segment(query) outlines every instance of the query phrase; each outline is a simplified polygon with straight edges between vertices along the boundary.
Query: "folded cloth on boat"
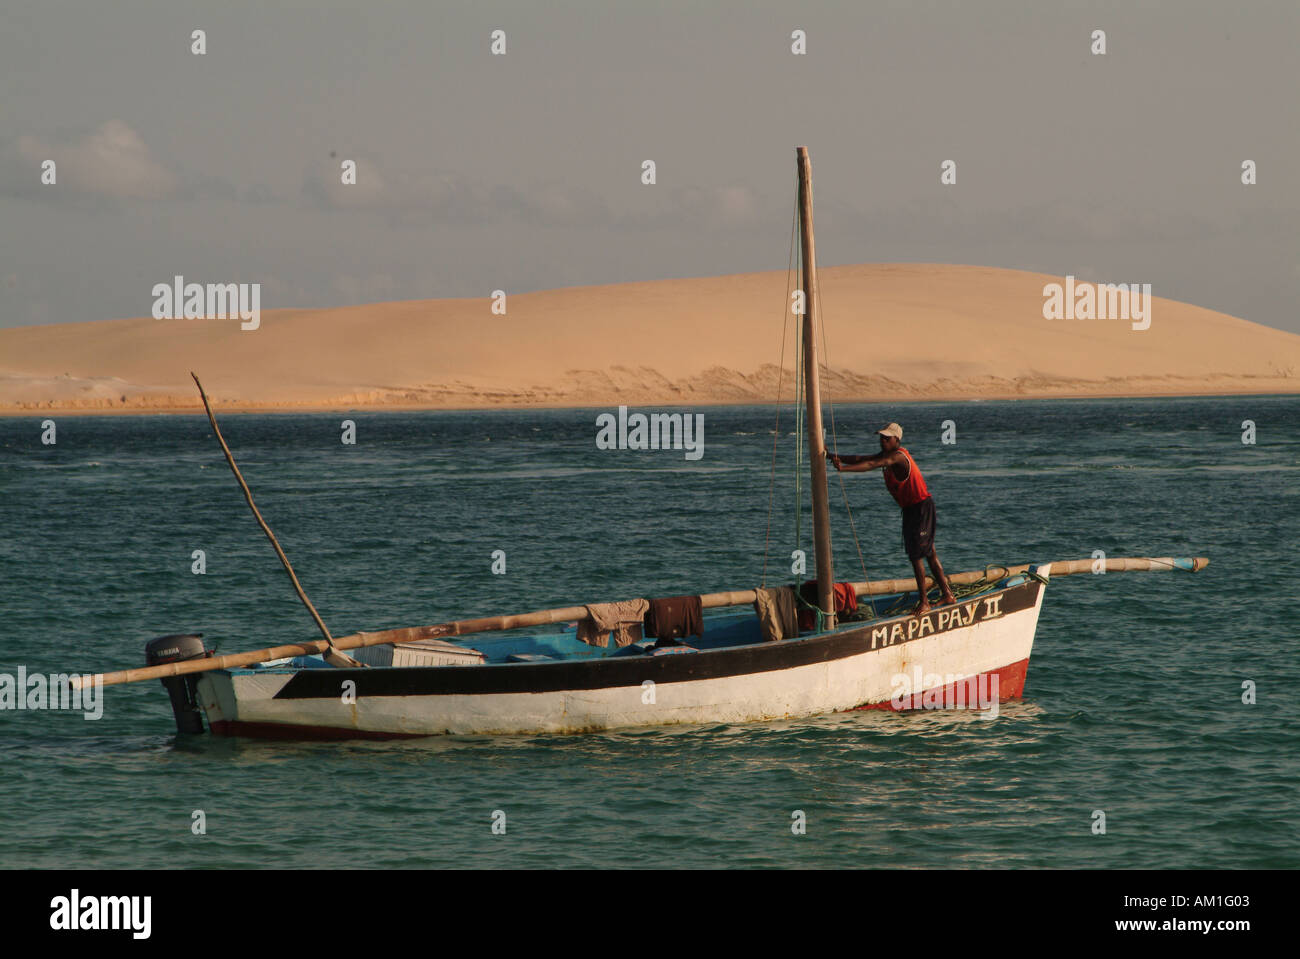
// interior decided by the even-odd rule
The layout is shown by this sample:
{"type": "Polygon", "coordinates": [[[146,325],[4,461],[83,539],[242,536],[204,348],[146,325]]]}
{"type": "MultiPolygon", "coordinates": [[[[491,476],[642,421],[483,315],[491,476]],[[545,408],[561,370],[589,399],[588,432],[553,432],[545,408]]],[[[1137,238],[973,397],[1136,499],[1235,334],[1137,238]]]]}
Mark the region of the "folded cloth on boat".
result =
{"type": "Polygon", "coordinates": [[[674,639],[689,635],[703,637],[703,607],[699,595],[691,595],[652,599],[649,603],[649,610],[645,618],[645,633],[661,640],[674,639]]]}
{"type": "MultiPolygon", "coordinates": [[[[814,579],[801,584],[799,595],[807,605],[799,609],[798,620],[801,630],[810,630],[816,627],[816,616],[815,609],[818,605],[817,584],[814,579]]],[[[851,584],[847,582],[833,583],[833,592],[834,610],[837,614],[856,611],[858,606],[856,592],[851,584]]]]}
{"type": "Polygon", "coordinates": [[[793,638],[798,636],[799,631],[797,603],[794,591],[791,587],[779,587],[774,589],[756,588],[756,598],[754,606],[759,618],[762,636],[765,641],[778,641],[788,637],[793,638]]]}
{"type": "Polygon", "coordinates": [[[612,633],[617,647],[623,647],[642,640],[642,622],[650,605],[644,598],[607,603],[586,605],[588,616],[579,622],[577,629],[577,638],[590,645],[607,648],[609,637],[612,633]]]}

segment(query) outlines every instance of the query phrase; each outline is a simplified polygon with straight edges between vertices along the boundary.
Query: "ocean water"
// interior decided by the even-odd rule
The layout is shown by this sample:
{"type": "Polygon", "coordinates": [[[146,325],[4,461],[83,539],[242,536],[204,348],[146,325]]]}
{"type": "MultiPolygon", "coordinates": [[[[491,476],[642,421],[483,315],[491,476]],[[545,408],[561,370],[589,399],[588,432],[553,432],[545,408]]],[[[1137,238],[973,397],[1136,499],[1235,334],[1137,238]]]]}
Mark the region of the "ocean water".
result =
{"type": "MultiPolygon", "coordinates": [[[[178,736],[160,683],[107,688],[102,719],[51,711],[0,711],[0,866],[83,867],[1300,867],[1296,542],[1300,540],[1300,397],[841,405],[834,411],[840,452],[875,452],[874,427],[897,419],[938,503],[938,553],[949,573],[1005,563],[1111,555],[1210,556],[1205,572],[1066,577],[1048,587],[1023,698],[990,722],[962,712],[852,713],[781,722],[660,728],[576,736],[446,737],[391,743],[291,743],[178,736]],[[942,421],[955,421],[957,444],[940,443],[942,421]],[[1242,444],[1243,420],[1256,423],[1257,443],[1242,444]],[[806,817],[806,834],[791,831],[796,809],[806,817]],[[496,810],[505,814],[505,834],[492,832],[496,810]],[[200,809],[207,833],[191,830],[200,809]]],[[[223,433],[306,589],[335,634],[614,598],[751,587],[760,581],[775,479],[768,580],[781,582],[795,536],[793,418],[768,407],[704,408],[704,454],[596,450],[596,410],[223,416],[223,433]],[[339,442],[343,418],[356,421],[356,446],[339,442]],[[493,550],[506,551],[506,574],[492,574],[493,550]]],[[[41,444],[41,417],[0,419],[0,674],[94,671],[141,666],[144,641],[169,632],[200,631],[226,653],[316,636],[200,416],[56,417],[57,444],[41,444]],[[191,572],[193,550],[206,551],[206,574],[191,572]]],[[[908,576],[896,509],[875,473],[843,476],[870,577],[908,576]]],[[[838,476],[831,474],[832,521],[839,578],[861,576],[838,476]]],[[[806,515],[800,545],[812,551],[806,515]]]]}

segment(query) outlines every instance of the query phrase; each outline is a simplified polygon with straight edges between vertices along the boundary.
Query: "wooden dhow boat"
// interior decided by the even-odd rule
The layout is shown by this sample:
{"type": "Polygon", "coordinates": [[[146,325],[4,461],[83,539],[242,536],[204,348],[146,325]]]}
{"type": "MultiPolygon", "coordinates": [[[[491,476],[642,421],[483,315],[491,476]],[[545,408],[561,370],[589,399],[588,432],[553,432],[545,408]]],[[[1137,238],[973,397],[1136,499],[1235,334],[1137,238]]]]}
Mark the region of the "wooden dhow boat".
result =
{"type": "Polygon", "coordinates": [[[146,667],[79,677],[77,684],[132,682],[158,678],[167,688],[180,732],[217,734],[301,738],[411,737],[444,734],[564,733],[681,723],[734,723],[807,716],[857,709],[975,708],[994,712],[998,703],[1021,698],[1045,589],[1054,576],[1129,570],[1200,570],[1206,558],[1136,558],[1028,564],[950,575],[958,602],[917,615],[918,592],[912,580],[835,583],[831,561],[827,478],[819,384],[811,176],[807,149],[798,148],[803,384],[812,497],[816,573],[804,599],[792,587],[761,588],[670,598],[697,609],[700,619],[689,632],[645,619],[646,600],[586,605],[333,637],[313,607],[269,527],[261,517],[199,385],[212,427],[253,511],[324,638],[238,654],[213,656],[198,633],[153,639],[146,647],[146,667]],[[812,619],[801,629],[790,622],[791,605],[801,603],[812,619]]]}

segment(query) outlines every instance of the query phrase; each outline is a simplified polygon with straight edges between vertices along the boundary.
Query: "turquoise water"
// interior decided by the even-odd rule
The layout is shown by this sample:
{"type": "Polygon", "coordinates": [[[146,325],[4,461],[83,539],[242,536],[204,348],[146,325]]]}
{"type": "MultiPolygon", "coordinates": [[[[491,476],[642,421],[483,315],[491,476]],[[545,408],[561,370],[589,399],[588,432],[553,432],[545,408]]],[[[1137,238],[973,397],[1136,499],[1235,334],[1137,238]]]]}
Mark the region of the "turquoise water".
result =
{"type": "MultiPolygon", "coordinates": [[[[0,711],[5,800],[0,809],[0,867],[604,867],[797,866],[1300,867],[1296,545],[1300,534],[1300,397],[1153,400],[1035,401],[837,407],[840,452],[875,451],[868,427],[898,419],[938,502],[938,552],[948,571],[1092,555],[1210,555],[1205,572],[1069,577],[1048,587],[1024,698],[990,722],[965,713],[845,714],[776,723],[679,727],[579,736],[453,737],[391,743],[302,744],[178,737],[159,683],[109,688],[100,721],[65,712],[0,711]],[[1240,442],[1244,419],[1257,423],[1257,445],[1240,442]],[[939,443],[946,419],[957,424],[957,445],[939,443]],[[1242,682],[1256,683],[1257,703],[1242,704],[1242,682]],[[806,835],[791,833],[793,811],[806,815],[806,835]],[[195,809],[206,814],[206,835],[190,830],[195,809]],[[1095,809],[1106,813],[1106,834],[1093,835],[1095,809]],[[505,835],[492,833],[494,810],[505,812],[505,835]]],[[[705,454],[596,450],[596,411],[345,414],[357,423],[357,445],[340,443],[340,414],[223,417],[223,429],[260,506],[334,634],[603,599],[752,587],[762,574],[774,427],[772,408],[705,408],[705,454]],[[496,549],[506,550],[506,575],[490,571],[496,549]]],[[[169,632],[200,631],[224,653],[312,637],[315,631],[242,499],[203,418],[193,416],[57,417],[57,444],[41,445],[41,417],[0,419],[0,673],[103,670],[141,665],[144,641],[169,632]],[[195,549],[206,551],[207,574],[190,572],[195,549]]],[[[896,508],[873,473],[843,477],[871,578],[908,576],[896,508]]],[[[793,453],[788,412],[781,423],[772,566],[793,549],[793,453]]],[[[842,579],[861,576],[837,478],[831,475],[836,566],[842,579]]]]}

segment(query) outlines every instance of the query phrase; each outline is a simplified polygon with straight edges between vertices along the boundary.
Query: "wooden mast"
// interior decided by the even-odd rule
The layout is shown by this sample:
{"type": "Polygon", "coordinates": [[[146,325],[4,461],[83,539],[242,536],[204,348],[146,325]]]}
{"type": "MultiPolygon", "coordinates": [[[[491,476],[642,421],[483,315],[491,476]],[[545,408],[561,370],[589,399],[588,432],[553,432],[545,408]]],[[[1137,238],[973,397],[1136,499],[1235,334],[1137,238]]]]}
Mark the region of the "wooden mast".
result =
{"type": "Polygon", "coordinates": [[[822,625],[827,629],[835,627],[832,558],[829,521],[827,471],[824,445],[817,358],[816,321],[817,290],[815,249],[813,230],[811,169],[807,147],[798,147],[799,208],[802,266],[802,288],[804,295],[803,342],[808,436],[811,472],[813,517],[818,604],[824,614],[822,625]]]}

